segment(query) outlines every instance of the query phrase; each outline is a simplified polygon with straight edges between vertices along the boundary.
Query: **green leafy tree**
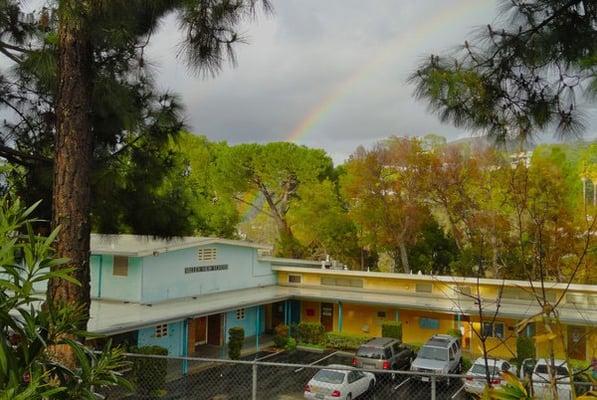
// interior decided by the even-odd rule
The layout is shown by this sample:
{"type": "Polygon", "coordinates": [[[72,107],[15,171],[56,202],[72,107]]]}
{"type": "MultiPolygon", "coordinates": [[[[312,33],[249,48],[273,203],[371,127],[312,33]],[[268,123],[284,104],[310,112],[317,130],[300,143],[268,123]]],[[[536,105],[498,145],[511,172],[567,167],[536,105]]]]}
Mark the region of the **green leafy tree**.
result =
{"type": "MultiPolygon", "coordinates": [[[[23,1],[17,0],[0,1],[0,53],[11,62],[16,75],[3,74],[0,80],[0,103],[16,114],[15,121],[3,126],[0,155],[27,168],[28,177],[34,180],[44,177],[52,190],[51,225],[63,227],[58,233],[57,253],[69,259],[68,265],[55,268],[69,267],[81,285],[75,285],[62,279],[51,279],[48,288],[48,297],[83,305],[86,311],[89,307],[89,235],[91,227],[92,183],[96,162],[125,153],[142,168],[150,161],[146,157],[152,153],[137,150],[138,143],[162,143],[181,129],[180,108],[175,97],[161,93],[155,89],[144,58],[144,51],[158,25],[168,15],[176,11],[179,17],[179,28],[185,33],[181,46],[181,52],[191,69],[215,75],[227,58],[233,60],[232,45],[243,38],[235,31],[239,23],[254,16],[256,1],[185,0],[143,1],[56,0],[48,2],[46,8],[32,18],[22,18],[23,1]]],[[[138,188],[146,188],[147,175],[126,175],[141,180],[138,188]]],[[[149,190],[148,197],[156,193],[149,190]]]]}
{"type": "Polygon", "coordinates": [[[87,313],[83,307],[65,303],[59,299],[50,299],[43,304],[45,296],[38,291],[49,279],[58,278],[66,280],[76,285],[80,284],[71,275],[72,269],[68,268],[55,270],[54,266],[66,264],[67,260],[56,258],[53,246],[59,227],[47,237],[35,236],[31,216],[37,204],[25,210],[19,201],[11,202],[4,196],[0,201],[0,321],[0,398],[7,399],[98,399],[97,390],[107,386],[119,385],[131,388],[118,371],[128,366],[122,351],[106,346],[101,354],[96,354],[79,342],[69,338],[89,335],[79,328],[87,313]],[[71,368],[56,357],[65,346],[73,352],[78,368],[71,368]]]}
{"type": "Polygon", "coordinates": [[[438,114],[442,121],[449,121],[460,127],[483,132],[500,143],[513,139],[521,143],[553,126],[559,135],[575,136],[584,130],[582,103],[595,101],[597,91],[597,6],[594,1],[578,0],[543,0],[521,1],[501,1],[500,16],[496,25],[488,25],[479,28],[475,39],[465,42],[454,55],[430,57],[420,65],[410,79],[416,86],[415,95],[428,102],[430,109],[438,114]]]}
{"type": "Polygon", "coordinates": [[[238,202],[243,203],[261,213],[270,217],[276,224],[278,236],[277,241],[277,253],[282,256],[301,257],[304,253],[304,249],[295,237],[288,219],[288,213],[299,198],[299,192],[302,186],[319,182],[332,175],[333,169],[332,161],[323,150],[313,149],[286,142],[276,142],[263,145],[257,144],[244,144],[228,147],[222,147],[216,158],[216,178],[222,194],[230,196],[238,202]],[[245,199],[248,193],[256,196],[263,201],[256,201],[254,196],[249,196],[249,200],[245,199]]]}

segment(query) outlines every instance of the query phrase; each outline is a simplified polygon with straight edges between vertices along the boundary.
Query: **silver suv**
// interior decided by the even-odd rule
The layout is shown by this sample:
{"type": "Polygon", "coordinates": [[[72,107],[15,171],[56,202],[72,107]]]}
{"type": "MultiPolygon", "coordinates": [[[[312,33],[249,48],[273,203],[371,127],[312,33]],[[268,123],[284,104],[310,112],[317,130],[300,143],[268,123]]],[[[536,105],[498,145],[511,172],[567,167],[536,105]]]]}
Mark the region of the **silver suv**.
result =
{"type": "MultiPolygon", "coordinates": [[[[434,373],[439,375],[454,374],[459,374],[462,372],[461,351],[459,340],[453,336],[437,334],[431,337],[420,349],[415,360],[411,363],[411,371],[434,373]]],[[[421,381],[429,381],[429,377],[421,376],[421,381]]],[[[446,381],[449,386],[450,378],[447,376],[446,381]]]]}
{"type": "Polygon", "coordinates": [[[408,370],[411,362],[414,357],[412,350],[403,344],[398,339],[386,338],[375,338],[365,343],[359,347],[353,360],[353,366],[362,368],[371,369],[396,370],[408,370]]]}

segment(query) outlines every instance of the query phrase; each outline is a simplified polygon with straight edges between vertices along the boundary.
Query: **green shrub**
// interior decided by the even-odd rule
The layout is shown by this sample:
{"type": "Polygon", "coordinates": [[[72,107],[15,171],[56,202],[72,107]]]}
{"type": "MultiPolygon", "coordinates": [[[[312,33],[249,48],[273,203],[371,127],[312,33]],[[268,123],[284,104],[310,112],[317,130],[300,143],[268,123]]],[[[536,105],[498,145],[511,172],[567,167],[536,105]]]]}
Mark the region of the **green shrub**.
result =
{"type": "Polygon", "coordinates": [[[460,340],[462,339],[462,334],[460,330],[458,329],[449,329],[447,333],[447,334],[460,340]]]}
{"type": "Polygon", "coordinates": [[[289,334],[290,336],[298,341],[300,339],[299,336],[298,324],[296,323],[291,323],[289,326],[289,334]]]}
{"type": "Polygon", "coordinates": [[[392,338],[402,340],[402,325],[401,321],[386,321],[381,325],[382,331],[382,337],[392,338]]]}
{"type": "Polygon", "coordinates": [[[412,350],[416,355],[420,349],[423,345],[422,343],[409,343],[405,345],[412,350]]]}
{"type": "Polygon", "coordinates": [[[516,352],[518,361],[518,365],[520,365],[524,359],[531,358],[536,358],[535,351],[535,345],[532,338],[525,336],[518,336],[516,340],[516,352]]]}
{"type": "Polygon", "coordinates": [[[464,373],[469,370],[472,366],[472,361],[470,358],[463,356],[461,358],[462,373],[464,373]]]}
{"type": "Polygon", "coordinates": [[[301,322],[298,326],[299,335],[300,341],[309,344],[322,344],[324,337],[324,326],[320,323],[313,323],[301,322]]]}
{"type": "Polygon", "coordinates": [[[229,358],[234,360],[240,358],[241,351],[244,340],[244,329],[241,327],[230,327],[229,331],[228,350],[229,358]]]}
{"type": "Polygon", "coordinates": [[[288,341],[289,337],[289,327],[284,324],[280,324],[274,328],[275,332],[275,335],[273,339],[275,346],[279,348],[284,348],[286,345],[288,341]]]}
{"type": "Polygon", "coordinates": [[[292,353],[296,351],[297,347],[297,341],[293,338],[288,338],[284,347],[287,352],[292,353]]]}
{"type": "MultiPolygon", "coordinates": [[[[133,367],[135,380],[138,393],[145,395],[155,396],[165,392],[165,388],[167,369],[167,359],[163,358],[155,358],[135,357],[133,367]]],[[[132,349],[133,353],[145,355],[160,355],[164,356],[168,355],[168,350],[159,346],[144,346],[132,349]]]]}
{"type": "Polygon", "coordinates": [[[361,345],[372,338],[369,336],[348,334],[344,333],[333,332],[329,332],[325,334],[324,343],[326,347],[331,348],[339,350],[356,350],[361,345]]]}

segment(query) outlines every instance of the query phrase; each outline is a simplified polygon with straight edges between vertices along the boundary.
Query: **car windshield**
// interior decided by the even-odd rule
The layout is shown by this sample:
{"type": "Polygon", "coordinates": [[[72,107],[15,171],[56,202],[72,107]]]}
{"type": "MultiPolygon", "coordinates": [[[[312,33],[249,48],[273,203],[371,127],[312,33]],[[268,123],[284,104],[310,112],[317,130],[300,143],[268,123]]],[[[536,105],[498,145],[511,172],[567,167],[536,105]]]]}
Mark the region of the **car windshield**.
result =
{"type": "Polygon", "coordinates": [[[357,354],[356,352],[357,357],[362,357],[376,359],[382,359],[383,357],[383,349],[374,347],[364,346],[358,349],[357,354]]]}
{"type": "Polygon", "coordinates": [[[327,370],[320,370],[314,377],[313,379],[319,382],[334,384],[339,384],[343,382],[345,374],[342,372],[327,370]]]}
{"type": "MultiPolygon", "coordinates": [[[[474,374],[481,374],[485,375],[486,374],[485,365],[481,364],[474,364],[474,365],[471,372],[474,374]]],[[[489,370],[491,375],[493,376],[499,374],[499,369],[495,366],[489,365],[489,370]]]]}
{"type": "Polygon", "coordinates": [[[425,359],[435,360],[442,361],[448,361],[448,350],[444,348],[435,347],[423,346],[418,353],[418,357],[425,359]]]}
{"type": "MultiPolygon", "coordinates": [[[[541,364],[536,367],[536,371],[535,372],[539,374],[549,374],[547,365],[543,364],[541,364]]],[[[556,376],[567,376],[568,374],[566,367],[562,366],[556,366],[556,376]]]]}

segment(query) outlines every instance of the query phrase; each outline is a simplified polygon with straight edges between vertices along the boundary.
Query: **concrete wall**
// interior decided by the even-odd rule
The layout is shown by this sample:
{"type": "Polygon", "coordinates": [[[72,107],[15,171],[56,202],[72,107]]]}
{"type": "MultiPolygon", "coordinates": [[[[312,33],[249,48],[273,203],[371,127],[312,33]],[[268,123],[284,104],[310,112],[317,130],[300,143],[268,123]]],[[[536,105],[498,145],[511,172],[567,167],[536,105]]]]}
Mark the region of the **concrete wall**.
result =
{"type": "Polygon", "coordinates": [[[184,330],[184,321],[173,322],[168,324],[168,335],[161,337],[155,337],[155,326],[138,330],[138,346],[156,345],[167,349],[169,355],[176,356],[183,355],[184,336],[183,338],[184,330]]]}
{"type": "Polygon", "coordinates": [[[157,256],[148,256],[143,258],[142,288],[141,303],[151,303],[171,299],[253,287],[272,285],[277,281],[269,263],[258,262],[256,249],[252,248],[217,244],[202,247],[217,249],[217,258],[213,261],[197,261],[197,248],[193,248],[164,253],[157,256]],[[185,268],[199,266],[216,265],[227,264],[229,269],[216,271],[185,273],[185,268]]]}
{"type": "Polygon", "coordinates": [[[114,257],[111,255],[94,255],[90,257],[91,280],[91,298],[111,299],[134,302],[139,302],[141,290],[142,258],[128,257],[128,276],[117,276],[113,275],[113,261],[114,257]]]}
{"type": "Polygon", "coordinates": [[[235,327],[242,327],[244,330],[245,337],[255,336],[257,333],[262,334],[265,329],[265,312],[264,307],[257,307],[245,308],[245,316],[243,320],[238,320],[236,310],[226,313],[226,318],[225,325],[226,329],[225,336],[225,342],[228,343],[228,329],[235,327]],[[259,314],[259,325],[257,320],[259,314]]]}

